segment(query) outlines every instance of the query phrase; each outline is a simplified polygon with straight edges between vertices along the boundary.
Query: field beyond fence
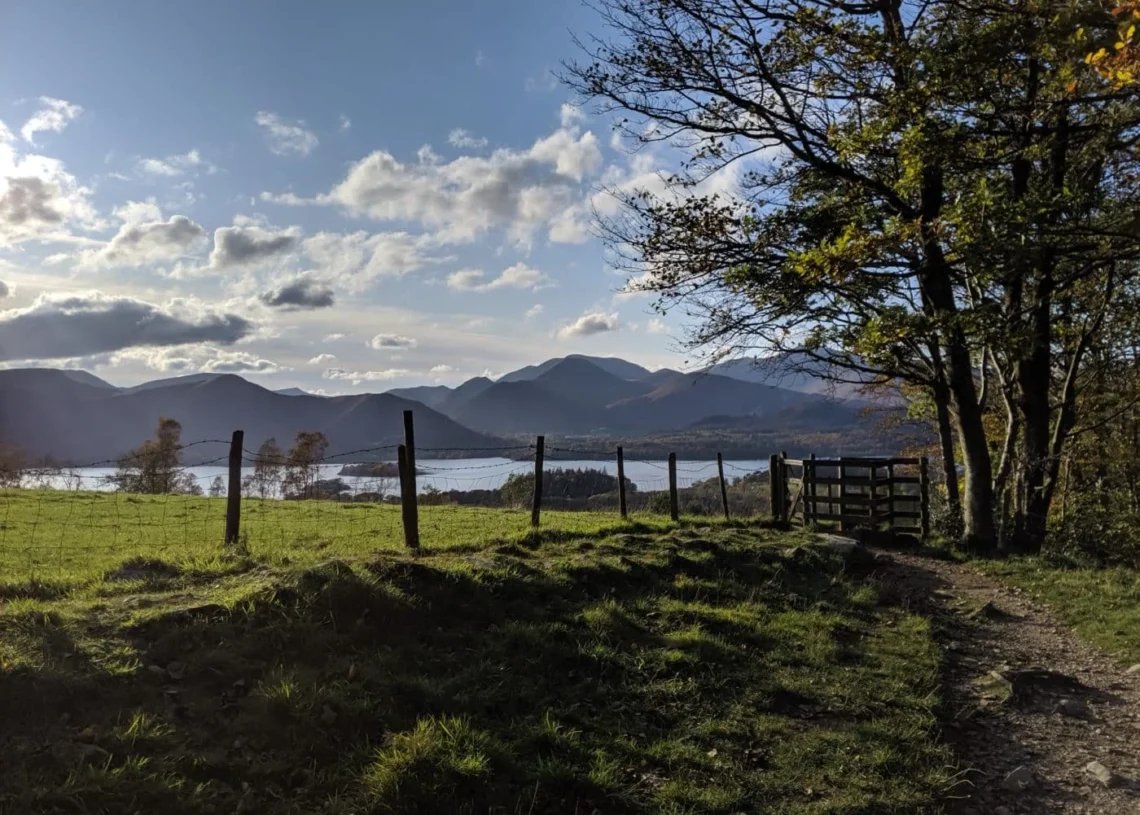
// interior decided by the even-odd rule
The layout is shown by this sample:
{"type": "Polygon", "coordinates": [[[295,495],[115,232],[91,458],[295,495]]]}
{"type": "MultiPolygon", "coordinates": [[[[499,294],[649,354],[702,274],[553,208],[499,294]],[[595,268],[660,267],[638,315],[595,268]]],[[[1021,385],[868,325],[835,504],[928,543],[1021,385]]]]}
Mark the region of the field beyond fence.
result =
{"type": "MultiPolygon", "coordinates": [[[[654,462],[625,459],[621,447],[588,449],[546,447],[542,436],[532,444],[470,450],[423,448],[417,452],[428,463],[416,462],[411,413],[405,416],[406,445],[389,445],[305,458],[248,450],[240,430],[229,440],[202,440],[167,449],[164,466],[154,466],[154,448],[89,467],[37,467],[6,475],[0,491],[0,585],[69,583],[115,575],[127,581],[141,565],[224,572],[235,561],[301,565],[404,548],[416,551],[477,550],[495,541],[514,542],[532,536],[572,536],[633,529],[661,531],[684,516],[710,522],[763,520],[804,525],[828,521],[824,506],[832,506],[846,529],[858,520],[842,507],[855,503],[870,527],[892,526],[896,500],[918,498],[890,491],[883,498],[846,472],[831,485],[812,468],[809,483],[790,477],[789,465],[804,466],[783,456],[766,457],[766,467],[742,468],[717,456],[716,462],[654,462]],[[461,455],[495,456],[499,463],[463,463],[461,455]],[[625,474],[630,466],[639,468],[639,484],[625,474]],[[600,470],[608,458],[614,473],[600,470]]],[[[905,504],[902,514],[918,517],[917,508],[905,504]]],[[[925,534],[926,501],[924,485],[921,512],[925,534]]],[[[881,466],[893,472],[895,459],[883,459],[881,466]]],[[[894,482],[921,481],[916,477],[894,476],[894,482]]]]}

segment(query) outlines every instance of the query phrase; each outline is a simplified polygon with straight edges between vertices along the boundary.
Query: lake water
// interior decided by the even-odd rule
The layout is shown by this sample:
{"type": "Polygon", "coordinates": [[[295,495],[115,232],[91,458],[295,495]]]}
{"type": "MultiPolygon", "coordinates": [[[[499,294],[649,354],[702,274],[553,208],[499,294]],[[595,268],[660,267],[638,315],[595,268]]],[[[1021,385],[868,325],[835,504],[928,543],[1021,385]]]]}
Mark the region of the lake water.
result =
{"type": "MultiPolygon", "coordinates": [[[[443,491],[491,490],[500,488],[512,473],[533,473],[533,461],[520,461],[501,458],[472,459],[417,460],[417,469],[424,472],[416,478],[420,493],[429,485],[443,491]]],[[[666,461],[645,461],[626,459],[624,475],[642,491],[665,490],[668,484],[668,467],[666,461]]],[[[398,480],[338,475],[343,463],[320,465],[320,479],[341,478],[356,492],[398,493],[398,480]]],[[[681,487],[716,476],[716,460],[703,461],[677,461],[678,483],[681,487]]],[[[616,476],[616,461],[560,460],[547,458],[545,469],[599,469],[616,476]]],[[[88,468],[75,471],[84,489],[109,490],[114,488],[103,480],[116,472],[114,468],[88,468]]],[[[725,461],[725,477],[730,480],[758,471],[767,471],[767,459],[725,461]]],[[[186,467],[187,471],[207,492],[212,481],[220,475],[225,482],[228,468],[221,466],[186,467]]],[[[77,482],[66,475],[43,478],[44,485],[62,489],[75,489],[77,482]]]]}

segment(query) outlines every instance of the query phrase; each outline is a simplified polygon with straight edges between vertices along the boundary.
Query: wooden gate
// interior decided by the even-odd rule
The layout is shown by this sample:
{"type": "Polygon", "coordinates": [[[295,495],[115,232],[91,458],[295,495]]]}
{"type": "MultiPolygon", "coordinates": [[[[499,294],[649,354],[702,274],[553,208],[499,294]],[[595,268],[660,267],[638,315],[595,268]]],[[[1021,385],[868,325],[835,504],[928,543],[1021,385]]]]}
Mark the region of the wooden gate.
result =
{"type": "Polygon", "coordinates": [[[814,455],[802,460],[773,455],[770,459],[772,516],[776,521],[804,526],[817,525],[838,525],[839,530],[848,531],[857,528],[912,534],[927,538],[930,526],[928,462],[927,458],[850,458],[816,459],[814,455]]]}

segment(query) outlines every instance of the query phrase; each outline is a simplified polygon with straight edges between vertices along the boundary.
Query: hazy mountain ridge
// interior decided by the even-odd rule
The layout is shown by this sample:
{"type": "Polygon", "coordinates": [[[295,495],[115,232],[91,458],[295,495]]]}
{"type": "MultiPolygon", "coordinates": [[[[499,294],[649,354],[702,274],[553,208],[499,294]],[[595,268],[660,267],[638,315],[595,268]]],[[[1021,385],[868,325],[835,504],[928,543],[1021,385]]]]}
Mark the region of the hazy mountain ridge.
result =
{"type": "MultiPolygon", "coordinates": [[[[211,439],[227,440],[236,428],[245,431],[245,447],[252,450],[271,435],[286,449],[298,430],[320,430],[330,439],[329,455],[369,447],[399,444],[403,439],[402,412],[407,409],[415,409],[418,446],[438,448],[492,447],[501,444],[497,439],[468,429],[423,405],[385,393],[335,397],[280,395],[231,374],[134,390],[111,390],[78,382],[60,370],[0,370],[0,429],[6,442],[20,446],[33,460],[48,457],[63,463],[78,464],[115,458],[134,448],[151,435],[161,415],[174,417],[183,425],[183,442],[211,439]]],[[[184,456],[185,463],[198,463],[225,455],[226,446],[215,444],[193,448],[184,456]]],[[[376,458],[395,459],[394,449],[377,453],[376,458]]]]}

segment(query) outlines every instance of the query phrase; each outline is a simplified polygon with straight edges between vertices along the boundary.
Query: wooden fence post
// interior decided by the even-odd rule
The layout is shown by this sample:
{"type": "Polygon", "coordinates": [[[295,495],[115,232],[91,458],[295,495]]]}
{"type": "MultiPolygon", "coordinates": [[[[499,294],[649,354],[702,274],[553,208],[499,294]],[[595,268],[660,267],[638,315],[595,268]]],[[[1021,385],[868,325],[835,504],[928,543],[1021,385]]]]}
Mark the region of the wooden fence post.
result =
{"type": "Polygon", "coordinates": [[[804,506],[804,524],[805,528],[814,523],[814,517],[817,511],[816,501],[815,462],[816,455],[813,453],[804,461],[803,484],[804,506]]]}
{"type": "Polygon", "coordinates": [[[888,503],[888,533],[889,539],[893,541],[895,536],[896,517],[895,516],[895,480],[894,465],[893,461],[888,460],[886,464],[887,475],[888,485],[887,483],[888,503]]]}
{"type": "Polygon", "coordinates": [[[847,474],[846,465],[842,464],[842,458],[838,469],[839,482],[838,489],[840,524],[840,531],[845,532],[849,530],[849,525],[846,519],[846,506],[845,499],[847,491],[847,483],[846,478],[847,474]]]}
{"type": "Polygon", "coordinates": [[[418,515],[416,511],[416,494],[415,471],[409,463],[408,449],[406,445],[398,445],[398,465],[401,487],[401,512],[406,546],[413,551],[418,551],[419,545],[418,522],[418,515]]]}
{"type": "Polygon", "coordinates": [[[923,540],[927,539],[930,534],[929,484],[928,457],[924,456],[920,460],[920,504],[921,526],[921,536],[923,540]]]}
{"type": "Polygon", "coordinates": [[[868,469],[869,475],[869,488],[868,486],[870,501],[869,508],[869,523],[871,534],[877,534],[878,530],[878,525],[879,505],[877,501],[878,495],[877,473],[878,467],[873,461],[871,465],[868,469]]]}
{"type": "Polygon", "coordinates": [[[244,431],[235,429],[232,434],[231,444],[228,461],[228,481],[225,536],[224,540],[226,544],[233,544],[238,541],[240,533],[241,481],[241,472],[244,431]]]}
{"type": "Polygon", "coordinates": [[[778,522],[782,517],[782,509],[780,459],[778,454],[771,454],[769,460],[770,490],[770,503],[771,514],[773,521],[778,522]]]}
{"type": "Polygon", "coordinates": [[[412,523],[415,545],[411,548],[418,548],[419,544],[418,521],[418,496],[414,429],[413,410],[405,410],[403,414],[404,434],[407,461],[408,483],[408,493],[403,502],[409,505],[409,517],[412,523]]]}
{"type": "Polygon", "coordinates": [[[671,520],[675,522],[679,520],[677,485],[676,454],[671,452],[668,459],[668,469],[670,500],[670,514],[671,520]]]}
{"type": "Polygon", "coordinates": [[[535,466],[534,477],[535,481],[534,485],[532,505],[531,526],[537,528],[540,523],[540,516],[543,493],[544,436],[540,435],[536,440],[535,466]]]}
{"type": "Polygon", "coordinates": [[[718,452],[717,457],[718,476],[724,516],[727,521],[730,517],[726,483],[724,473],[722,453],[718,452]]]}
{"type": "Polygon", "coordinates": [[[620,516],[623,520],[627,519],[627,503],[624,470],[624,461],[623,446],[617,446],[617,469],[619,508],[620,516]]]}

